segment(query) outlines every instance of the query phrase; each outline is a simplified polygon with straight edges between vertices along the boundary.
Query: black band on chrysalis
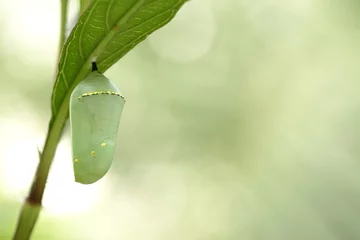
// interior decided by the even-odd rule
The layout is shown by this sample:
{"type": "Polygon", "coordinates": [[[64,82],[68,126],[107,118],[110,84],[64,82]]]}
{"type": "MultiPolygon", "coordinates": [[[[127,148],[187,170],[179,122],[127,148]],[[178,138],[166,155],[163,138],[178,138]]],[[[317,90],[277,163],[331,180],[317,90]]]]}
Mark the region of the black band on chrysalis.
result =
{"type": "Polygon", "coordinates": [[[94,71],[98,71],[98,69],[96,63],[97,62],[92,62],[92,73],[94,71]]]}

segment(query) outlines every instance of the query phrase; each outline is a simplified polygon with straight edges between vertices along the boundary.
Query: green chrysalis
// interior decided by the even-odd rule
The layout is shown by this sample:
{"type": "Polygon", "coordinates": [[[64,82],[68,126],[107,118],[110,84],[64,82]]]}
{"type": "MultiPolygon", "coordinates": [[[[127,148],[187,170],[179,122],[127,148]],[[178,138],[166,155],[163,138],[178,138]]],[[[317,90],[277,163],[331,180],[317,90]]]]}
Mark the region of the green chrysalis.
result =
{"type": "Polygon", "coordinates": [[[70,101],[70,119],[72,142],[72,150],[74,174],[76,182],[84,184],[90,184],[95,182],[102,178],[108,171],[112,163],[116,139],[121,115],[125,101],[118,88],[108,79],[103,75],[97,71],[96,63],[94,61],[93,66],[93,71],[81,82],[77,86],[72,93],[70,101]]]}

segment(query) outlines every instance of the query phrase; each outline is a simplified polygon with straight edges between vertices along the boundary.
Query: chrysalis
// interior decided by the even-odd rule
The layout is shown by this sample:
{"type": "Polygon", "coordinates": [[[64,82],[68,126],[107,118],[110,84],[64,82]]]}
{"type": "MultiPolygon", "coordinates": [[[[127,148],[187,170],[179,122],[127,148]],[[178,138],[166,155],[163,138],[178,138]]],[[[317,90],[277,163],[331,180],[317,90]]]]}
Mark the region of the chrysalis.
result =
{"type": "Polygon", "coordinates": [[[116,139],[121,115],[125,101],[118,88],[112,82],[97,71],[96,63],[93,63],[93,71],[81,82],[77,86],[72,93],[70,101],[70,119],[72,142],[72,150],[75,181],[84,184],[90,184],[95,182],[102,178],[108,171],[112,163],[116,139]]]}

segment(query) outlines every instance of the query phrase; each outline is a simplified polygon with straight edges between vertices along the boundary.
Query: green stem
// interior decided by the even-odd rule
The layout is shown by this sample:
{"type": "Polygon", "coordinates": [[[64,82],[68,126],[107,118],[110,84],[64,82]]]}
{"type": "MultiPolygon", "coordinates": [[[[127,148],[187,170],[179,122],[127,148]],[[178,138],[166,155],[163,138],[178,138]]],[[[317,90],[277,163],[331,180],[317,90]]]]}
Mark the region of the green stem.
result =
{"type": "Polygon", "coordinates": [[[60,0],[61,2],[61,19],[59,43],[58,52],[58,61],[61,55],[62,48],[65,42],[66,36],[66,28],[68,4],[68,0],[60,0]]]}
{"type": "Polygon", "coordinates": [[[35,225],[31,223],[35,223],[37,218],[38,218],[41,208],[41,206],[39,205],[33,205],[27,201],[26,201],[23,206],[21,210],[21,214],[18,221],[18,227],[13,238],[14,239],[18,240],[22,240],[29,239],[33,230],[34,226],[35,225]]]}
{"type": "MultiPolygon", "coordinates": [[[[33,230],[39,216],[42,205],[42,200],[47,179],[54,155],[65,123],[68,115],[67,108],[61,109],[66,112],[59,113],[59,117],[55,120],[54,125],[49,131],[45,144],[43,153],[39,154],[40,159],[29,194],[22,207],[15,232],[12,240],[26,240],[30,239],[33,230]]],[[[59,44],[59,51],[58,56],[62,55],[60,54],[65,41],[65,36],[67,16],[67,12],[68,0],[61,0],[61,22],[59,44]]]]}

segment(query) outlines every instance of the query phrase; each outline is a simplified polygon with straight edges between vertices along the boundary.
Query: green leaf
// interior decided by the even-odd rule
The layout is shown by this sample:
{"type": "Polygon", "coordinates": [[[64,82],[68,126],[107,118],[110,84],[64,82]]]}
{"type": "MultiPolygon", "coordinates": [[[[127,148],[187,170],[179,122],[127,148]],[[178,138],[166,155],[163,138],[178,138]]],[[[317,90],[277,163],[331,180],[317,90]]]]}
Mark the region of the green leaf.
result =
{"type": "MultiPolygon", "coordinates": [[[[90,70],[92,61],[96,60],[100,73],[105,71],[150,34],[170,21],[186,0],[97,0],[92,2],[86,10],[80,17],[65,44],[62,52],[58,67],[58,73],[54,87],[52,97],[52,117],[49,128],[51,128],[60,113],[62,114],[61,119],[67,118],[69,101],[71,93],[78,83],[83,80],[90,70]]],[[[58,123],[64,125],[62,120],[58,123]]]]}

